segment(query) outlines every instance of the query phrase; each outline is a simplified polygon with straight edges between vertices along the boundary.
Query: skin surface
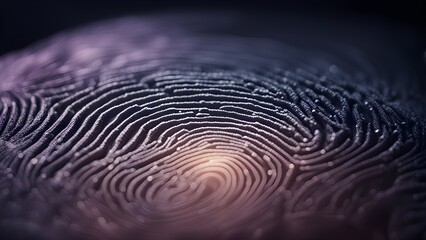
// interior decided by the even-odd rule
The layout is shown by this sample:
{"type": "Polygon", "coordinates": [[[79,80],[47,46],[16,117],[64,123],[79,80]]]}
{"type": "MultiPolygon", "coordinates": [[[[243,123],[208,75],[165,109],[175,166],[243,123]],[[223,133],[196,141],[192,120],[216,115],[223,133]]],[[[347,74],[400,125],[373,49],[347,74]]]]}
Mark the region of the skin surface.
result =
{"type": "MultiPolygon", "coordinates": [[[[321,43],[324,39],[317,38],[310,48],[311,36],[254,37],[240,33],[231,35],[225,26],[232,22],[239,26],[237,20],[231,17],[221,19],[175,16],[130,18],[108,21],[58,35],[31,48],[0,58],[0,187],[0,224],[3,235],[25,239],[322,239],[420,239],[425,236],[425,185],[426,131],[420,102],[408,98],[404,88],[398,89],[400,82],[383,74],[351,47],[340,48],[338,43],[321,43]]],[[[404,66],[400,65],[401,73],[389,75],[407,77],[404,66]]]]}

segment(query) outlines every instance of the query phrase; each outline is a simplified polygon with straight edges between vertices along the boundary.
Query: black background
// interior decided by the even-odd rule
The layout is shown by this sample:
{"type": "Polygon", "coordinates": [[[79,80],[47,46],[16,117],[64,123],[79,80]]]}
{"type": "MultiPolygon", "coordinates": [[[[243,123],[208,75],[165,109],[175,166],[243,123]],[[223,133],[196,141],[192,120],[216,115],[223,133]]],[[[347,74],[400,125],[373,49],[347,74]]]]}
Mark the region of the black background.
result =
{"type": "Polygon", "coordinates": [[[46,0],[40,1],[4,0],[1,5],[0,54],[22,48],[61,30],[98,20],[132,14],[146,14],[166,11],[183,10],[231,10],[247,12],[273,12],[277,13],[288,12],[309,16],[314,15],[322,15],[326,16],[335,15],[341,18],[349,18],[353,16],[364,17],[377,17],[394,24],[401,25],[405,27],[418,29],[424,33],[426,28],[426,22],[423,18],[425,14],[425,1],[421,0],[389,1],[365,0],[298,0],[276,1],[259,1],[255,2],[245,1],[227,1],[223,0],[211,1],[197,1],[193,0],[179,1],[153,0],[145,1],[126,0],[82,1],[72,1],[46,0]]]}

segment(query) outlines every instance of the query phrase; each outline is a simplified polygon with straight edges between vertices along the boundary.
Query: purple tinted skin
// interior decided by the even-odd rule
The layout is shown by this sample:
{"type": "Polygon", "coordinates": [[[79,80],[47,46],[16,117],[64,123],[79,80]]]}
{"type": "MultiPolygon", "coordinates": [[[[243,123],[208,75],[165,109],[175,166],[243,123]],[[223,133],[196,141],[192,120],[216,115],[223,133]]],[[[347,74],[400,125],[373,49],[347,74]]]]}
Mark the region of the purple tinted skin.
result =
{"type": "Polygon", "coordinates": [[[425,128],[423,120],[405,108],[403,103],[391,99],[383,90],[364,83],[381,81],[361,66],[349,68],[337,59],[323,58],[298,48],[267,40],[225,36],[215,32],[210,35],[194,33],[182,24],[147,18],[128,18],[104,23],[57,36],[32,48],[0,58],[0,139],[1,232],[9,237],[45,239],[362,239],[415,239],[424,235],[425,189],[425,128]]]}

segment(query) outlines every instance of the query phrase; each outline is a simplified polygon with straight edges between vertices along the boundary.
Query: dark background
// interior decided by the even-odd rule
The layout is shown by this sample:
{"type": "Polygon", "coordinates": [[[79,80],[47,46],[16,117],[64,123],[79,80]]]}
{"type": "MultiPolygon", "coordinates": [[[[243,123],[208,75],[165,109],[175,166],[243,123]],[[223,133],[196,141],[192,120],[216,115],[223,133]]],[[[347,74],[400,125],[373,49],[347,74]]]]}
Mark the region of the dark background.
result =
{"type": "Polygon", "coordinates": [[[266,13],[271,12],[280,14],[289,12],[307,16],[338,16],[338,18],[365,17],[377,17],[393,24],[402,25],[406,27],[418,29],[424,33],[426,28],[426,20],[423,19],[425,14],[425,1],[421,0],[389,1],[365,0],[300,0],[274,1],[260,1],[256,2],[244,1],[228,1],[224,0],[210,1],[198,1],[192,0],[178,1],[152,0],[146,1],[138,0],[70,1],[49,0],[35,1],[13,0],[0,1],[1,20],[0,39],[0,54],[22,48],[61,30],[80,25],[87,22],[131,14],[146,14],[166,11],[183,10],[231,10],[247,12],[266,13]]]}

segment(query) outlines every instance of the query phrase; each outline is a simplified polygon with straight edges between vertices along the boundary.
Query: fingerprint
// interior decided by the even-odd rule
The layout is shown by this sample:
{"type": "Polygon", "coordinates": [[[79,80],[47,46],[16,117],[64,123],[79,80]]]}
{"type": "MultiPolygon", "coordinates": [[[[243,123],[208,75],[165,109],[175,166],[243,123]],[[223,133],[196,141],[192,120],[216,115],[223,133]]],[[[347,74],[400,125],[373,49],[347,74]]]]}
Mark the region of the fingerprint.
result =
{"type": "Polygon", "coordinates": [[[3,57],[1,61],[0,143],[1,231],[21,231],[24,238],[57,239],[233,239],[419,239],[425,236],[425,122],[381,90],[373,88],[369,82],[378,81],[359,69],[349,68],[337,59],[331,62],[308,54],[304,50],[272,41],[216,35],[206,36],[189,33],[180,28],[165,32],[158,28],[161,24],[140,19],[127,19],[93,26],[58,36],[27,50],[3,57]]]}

